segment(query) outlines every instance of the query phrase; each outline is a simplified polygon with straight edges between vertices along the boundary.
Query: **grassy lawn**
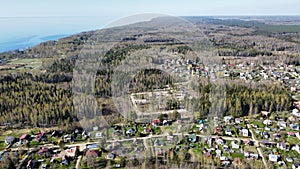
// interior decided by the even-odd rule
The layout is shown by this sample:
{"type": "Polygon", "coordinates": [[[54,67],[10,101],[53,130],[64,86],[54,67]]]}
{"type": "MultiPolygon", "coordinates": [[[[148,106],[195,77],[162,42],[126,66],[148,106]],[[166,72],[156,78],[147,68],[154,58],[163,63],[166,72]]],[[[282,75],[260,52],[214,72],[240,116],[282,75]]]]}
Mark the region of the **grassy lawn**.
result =
{"type": "Polygon", "coordinates": [[[232,153],[231,157],[232,155],[232,159],[238,158],[243,159],[244,159],[244,155],[241,153],[232,153]]]}
{"type": "Polygon", "coordinates": [[[49,63],[54,58],[26,58],[22,59],[16,59],[8,60],[6,65],[2,66],[2,68],[6,68],[0,72],[7,73],[23,72],[27,71],[34,72],[40,72],[41,70],[39,69],[37,69],[43,65],[43,63],[49,63]]]}
{"type": "Polygon", "coordinates": [[[6,147],[4,141],[0,141],[0,150],[5,148],[6,147]]]}
{"type": "Polygon", "coordinates": [[[244,151],[252,152],[257,153],[257,150],[255,146],[245,146],[244,151]]]}
{"type": "Polygon", "coordinates": [[[259,128],[263,128],[264,126],[262,122],[260,121],[255,120],[255,121],[252,122],[252,124],[256,124],[258,127],[259,128]]]}
{"type": "Polygon", "coordinates": [[[286,139],[287,141],[288,142],[291,144],[299,144],[300,142],[296,137],[289,137],[286,139]]]}

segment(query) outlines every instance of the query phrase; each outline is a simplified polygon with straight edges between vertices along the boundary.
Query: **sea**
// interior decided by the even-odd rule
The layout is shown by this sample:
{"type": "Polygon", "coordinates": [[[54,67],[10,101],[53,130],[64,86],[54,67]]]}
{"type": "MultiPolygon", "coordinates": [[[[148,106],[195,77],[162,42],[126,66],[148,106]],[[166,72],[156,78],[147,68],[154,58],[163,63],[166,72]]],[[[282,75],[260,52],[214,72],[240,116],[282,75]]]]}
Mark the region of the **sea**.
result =
{"type": "Polygon", "coordinates": [[[65,16],[61,17],[0,17],[0,52],[10,51],[20,49],[18,50],[23,50],[27,48],[32,47],[46,41],[53,40],[58,40],[58,39],[82,32],[87,31],[100,29],[110,22],[114,18],[108,17],[86,16],[73,16],[71,17],[65,16]]]}

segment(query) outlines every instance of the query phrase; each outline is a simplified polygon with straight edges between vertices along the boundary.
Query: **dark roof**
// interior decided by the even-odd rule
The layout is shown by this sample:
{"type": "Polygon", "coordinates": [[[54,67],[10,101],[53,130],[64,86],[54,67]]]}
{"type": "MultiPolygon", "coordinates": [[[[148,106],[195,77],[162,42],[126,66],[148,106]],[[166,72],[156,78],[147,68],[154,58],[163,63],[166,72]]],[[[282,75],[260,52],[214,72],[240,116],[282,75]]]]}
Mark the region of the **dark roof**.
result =
{"type": "Polygon", "coordinates": [[[8,143],[13,143],[15,141],[15,137],[13,136],[8,136],[5,138],[5,142],[8,143]]]}

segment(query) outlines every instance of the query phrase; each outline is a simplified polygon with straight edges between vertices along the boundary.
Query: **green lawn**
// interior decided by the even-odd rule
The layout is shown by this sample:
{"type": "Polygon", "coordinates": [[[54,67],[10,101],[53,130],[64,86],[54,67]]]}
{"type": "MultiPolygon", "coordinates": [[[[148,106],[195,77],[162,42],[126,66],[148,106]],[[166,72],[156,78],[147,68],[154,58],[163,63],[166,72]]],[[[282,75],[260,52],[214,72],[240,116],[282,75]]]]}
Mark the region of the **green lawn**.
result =
{"type": "Polygon", "coordinates": [[[244,159],[244,155],[241,153],[232,153],[231,157],[232,155],[232,159],[238,158],[243,159],[244,159]]]}
{"type": "Polygon", "coordinates": [[[256,120],[252,122],[252,124],[256,124],[258,127],[259,128],[263,128],[264,126],[262,122],[257,120],[256,120]]]}
{"type": "Polygon", "coordinates": [[[300,140],[299,142],[298,138],[294,137],[289,137],[286,139],[288,143],[289,142],[291,144],[300,144],[300,140]]]}
{"type": "Polygon", "coordinates": [[[257,150],[255,146],[245,146],[244,151],[247,151],[257,153],[257,150]]]}

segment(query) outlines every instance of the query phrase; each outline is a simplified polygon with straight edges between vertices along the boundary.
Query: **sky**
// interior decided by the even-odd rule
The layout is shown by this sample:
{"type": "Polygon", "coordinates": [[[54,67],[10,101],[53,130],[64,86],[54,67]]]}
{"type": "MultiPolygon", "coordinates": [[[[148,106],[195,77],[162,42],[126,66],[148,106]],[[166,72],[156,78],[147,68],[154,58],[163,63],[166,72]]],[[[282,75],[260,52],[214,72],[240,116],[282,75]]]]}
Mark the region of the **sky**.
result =
{"type": "Polygon", "coordinates": [[[41,0],[8,0],[10,1],[2,0],[1,4],[0,17],[37,17],[60,16],[91,16],[108,17],[116,19],[121,17],[144,13],[159,13],[178,16],[215,15],[300,15],[300,0],[41,0]]]}
{"type": "Polygon", "coordinates": [[[43,41],[54,40],[80,32],[98,29],[111,26],[122,25],[123,22],[128,23],[135,21],[141,21],[136,18],[132,20],[131,16],[135,16],[142,17],[142,20],[146,18],[145,15],[138,15],[148,13],[151,17],[154,14],[159,14],[175,16],[214,16],[269,15],[300,15],[300,0],[7,0],[1,0],[0,13],[0,52],[11,50],[18,48],[20,49],[36,45],[43,41]]]}

